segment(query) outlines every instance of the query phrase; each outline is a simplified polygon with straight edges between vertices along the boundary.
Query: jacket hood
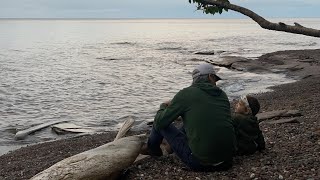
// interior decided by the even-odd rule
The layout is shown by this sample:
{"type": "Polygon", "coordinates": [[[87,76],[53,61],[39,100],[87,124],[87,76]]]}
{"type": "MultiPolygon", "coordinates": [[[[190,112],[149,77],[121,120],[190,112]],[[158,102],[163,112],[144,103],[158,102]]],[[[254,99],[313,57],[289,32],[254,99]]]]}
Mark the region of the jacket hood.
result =
{"type": "Polygon", "coordinates": [[[196,87],[204,91],[208,94],[212,96],[220,96],[222,92],[222,90],[218,87],[208,82],[200,82],[192,84],[192,87],[196,87]]]}

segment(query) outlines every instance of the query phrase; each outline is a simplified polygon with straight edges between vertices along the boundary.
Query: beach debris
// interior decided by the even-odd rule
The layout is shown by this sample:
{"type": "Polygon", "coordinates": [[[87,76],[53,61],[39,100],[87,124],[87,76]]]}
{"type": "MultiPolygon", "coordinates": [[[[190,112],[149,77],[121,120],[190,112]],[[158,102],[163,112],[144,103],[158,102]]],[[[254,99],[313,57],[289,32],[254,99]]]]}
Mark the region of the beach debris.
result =
{"type": "Polygon", "coordinates": [[[295,118],[290,118],[275,120],[269,121],[265,121],[265,123],[272,124],[276,124],[291,123],[299,123],[301,122],[297,119],[299,118],[293,117],[295,118]]]}
{"type": "Polygon", "coordinates": [[[144,131],[151,130],[153,122],[154,121],[144,121],[138,124],[133,126],[130,130],[131,132],[144,131]]]}
{"type": "Polygon", "coordinates": [[[106,179],[111,180],[117,178],[123,169],[128,168],[136,159],[140,152],[141,147],[147,136],[145,134],[126,137],[122,138],[129,129],[131,128],[134,121],[132,118],[129,118],[123,125],[120,129],[114,141],[98,147],[67,158],[55,164],[31,178],[31,180],[38,180],[42,179],[51,180],[58,180],[62,179],[67,180],[75,180],[73,179],[81,180],[88,179],[92,180],[99,179],[106,179]]]}
{"type": "Polygon", "coordinates": [[[132,126],[134,122],[134,119],[130,117],[124,122],[124,123],[117,134],[114,140],[115,141],[125,136],[125,135],[129,130],[132,126]]]}
{"type": "Polygon", "coordinates": [[[299,110],[274,110],[276,111],[271,111],[259,113],[256,115],[260,123],[261,122],[265,120],[274,118],[279,117],[279,118],[282,117],[293,117],[302,116],[302,115],[299,110]]]}
{"type": "MultiPolygon", "coordinates": [[[[61,124],[56,124],[52,126],[51,127],[54,132],[60,135],[65,134],[80,134],[85,135],[90,134],[107,132],[114,131],[119,131],[120,128],[124,126],[124,123],[120,123],[113,127],[85,127],[81,126],[71,123],[59,123],[61,124]]],[[[144,121],[140,121],[140,123],[135,122],[133,126],[127,130],[133,132],[150,130],[153,122],[144,121]]],[[[122,132],[121,129],[120,132],[122,132]]]]}
{"type": "Polygon", "coordinates": [[[72,123],[59,123],[61,124],[56,124],[52,126],[51,125],[52,130],[58,134],[75,133],[91,133],[96,132],[96,130],[91,128],[85,128],[72,123]]]}
{"type": "Polygon", "coordinates": [[[68,121],[52,121],[54,122],[50,122],[34,126],[30,128],[20,131],[17,132],[14,137],[17,140],[21,140],[25,139],[28,135],[32,133],[40,130],[50,126],[56,124],[67,122],[68,121]]]}

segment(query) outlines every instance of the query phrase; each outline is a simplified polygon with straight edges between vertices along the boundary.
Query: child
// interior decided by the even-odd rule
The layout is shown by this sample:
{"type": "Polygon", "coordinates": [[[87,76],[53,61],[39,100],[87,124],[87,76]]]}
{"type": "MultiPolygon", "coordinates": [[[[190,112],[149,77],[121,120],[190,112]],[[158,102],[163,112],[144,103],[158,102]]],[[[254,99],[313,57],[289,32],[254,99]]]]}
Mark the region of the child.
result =
{"type": "Polygon", "coordinates": [[[235,106],[235,113],[233,117],[233,124],[235,129],[237,140],[237,148],[238,146],[237,155],[247,155],[252,154],[257,151],[261,151],[265,149],[265,143],[263,135],[259,127],[259,125],[256,115],[260,109],[260,105],[257,99],[251,96],[247,95],[242,97],[235,106]]]}

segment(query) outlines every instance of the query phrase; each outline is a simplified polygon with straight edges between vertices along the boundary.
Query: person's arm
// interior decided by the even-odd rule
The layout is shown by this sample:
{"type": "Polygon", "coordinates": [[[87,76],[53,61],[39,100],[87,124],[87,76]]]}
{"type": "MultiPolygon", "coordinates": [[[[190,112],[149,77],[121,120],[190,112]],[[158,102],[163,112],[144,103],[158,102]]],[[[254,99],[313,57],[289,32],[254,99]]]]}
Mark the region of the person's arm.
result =
{"type": "Polygon", "coordinates": [[[176,119],[185,112],[185,102],[183,94],[182,96],[183,92],[181,91],[177,93],[169,105],[166,103],[162,103],[160,106],[160,108],[157,113],[154,120],[154,125],[157,130],[160,130],[167,127],[168,126],[176,119]]]}

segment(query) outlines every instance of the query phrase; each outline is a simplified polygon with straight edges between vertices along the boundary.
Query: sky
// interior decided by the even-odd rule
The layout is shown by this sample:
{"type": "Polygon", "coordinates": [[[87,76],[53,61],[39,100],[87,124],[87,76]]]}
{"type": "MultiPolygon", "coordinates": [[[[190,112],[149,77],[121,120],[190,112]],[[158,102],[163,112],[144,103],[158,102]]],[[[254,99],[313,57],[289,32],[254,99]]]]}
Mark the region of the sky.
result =
{"type": "MultiPolygon", "coordinates": [[[[202,11],[196,11],[196,4],[188,4],[188,0],[0,0],[0,18],[243,18],[244,16],[238,13],[230,11],[221,15],[215,15],[215,16],[203,14],[202,11]]],[[[320,17],[320,0],[230,0],[231,3],[245,7],[250,9],[262,16],[273,18],[286,18],[299,17],[303,18],[308,17],[320,17]]]]}

